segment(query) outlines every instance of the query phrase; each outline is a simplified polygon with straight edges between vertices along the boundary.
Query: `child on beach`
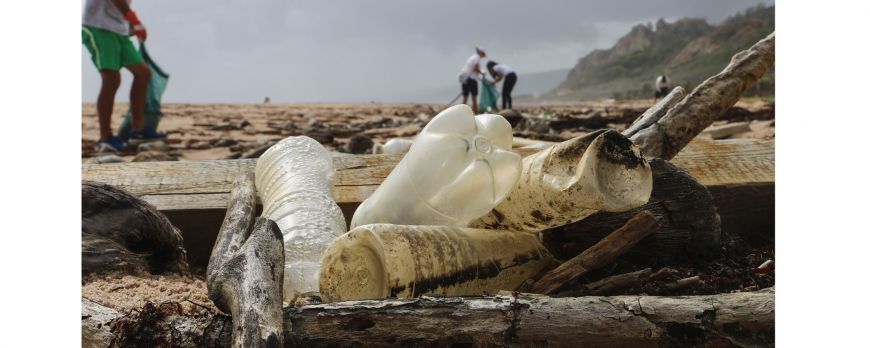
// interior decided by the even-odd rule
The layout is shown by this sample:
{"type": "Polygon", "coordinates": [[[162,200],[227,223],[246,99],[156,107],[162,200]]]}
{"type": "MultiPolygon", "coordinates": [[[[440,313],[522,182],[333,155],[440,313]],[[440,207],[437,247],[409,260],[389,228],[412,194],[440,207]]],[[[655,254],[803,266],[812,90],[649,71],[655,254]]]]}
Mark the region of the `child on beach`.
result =
{"type": "Polygon", "coordinates": [[[135,48],[128,36],[132,33],[142,42],[147,38],[147,32],[135,12],[130,9],[129,0],[87,0],[84,9],[82,25],[82,41],[92,56],[92,60],[101,77],[101,87],[97,101],[97,111],[100,127],[100,138],[96,146],[97,152],[115,152],[124,150],[129,144],[122,139],[111,134],[111,119],[114,103],[114,97],[121,83],[120,67],[127,68],[134,76],[130,94],[130,103],[132,118],[132,124],[129,141],[130,146],[137,146],[142,143],[166,138],[164,134],[145,127],[144,114],[147,88],[151,77],[151,73],[143,58],[135,48]]]}

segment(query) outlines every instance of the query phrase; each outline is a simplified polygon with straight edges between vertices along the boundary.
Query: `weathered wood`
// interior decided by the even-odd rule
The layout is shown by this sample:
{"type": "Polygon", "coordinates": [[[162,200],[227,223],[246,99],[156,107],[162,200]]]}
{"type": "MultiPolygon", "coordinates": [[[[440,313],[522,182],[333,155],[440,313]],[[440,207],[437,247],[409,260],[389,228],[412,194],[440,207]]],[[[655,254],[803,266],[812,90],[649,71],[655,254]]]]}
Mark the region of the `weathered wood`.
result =
{"type": "Polygon", "coordinates": [[[674,281],[673,283],[665,284],[665,287],[671,290],[674,290],[688,287],[695,286],[701,283],[700,276],[693,276],[691,277],[684,278],[674,281]]]}
{"type": "Polygon", "coordinates": [[[637,285],[648,279],[653,273],[651,268],[646,268],[641,270],[627,273],[610,276],[591,283],[585,284],[580,287],[580,292],[581,292],[591,295],[605,295],[613,291],[637,285]]]}
{"type": "Polygon", "coordinates": [[[725,111],[736,103],[748,88],[752,86],[774,64],[775,52],[775,32],[771,34],[748,49],[735,54],[722,72],[705,80],[686,97],[672,108],[661,119],[645,128],[639,130],[630,138],[634,143],[639,145],[646,156],[672,159],[702,131],[719,118],[725,111]]]}
{"type": "Polygon", "coordinates": [[[182,236],[163,214],[147,203],[133,195],[120,189],[102,183],[82,181],[82,273],[116,270],[158,273],[167,271],[176,272],[187,272],[188,266],[182,236]]]}
{"type": "Polygon", "coordinates": [[[111,330],[111,321],[123,315],[119,311],[101,305],[88,299],[83,297],[81,300],[81,318],[82,324],[81,331],[82,339],[81,346],[85,348],[104,348],[109,346],[113,339],[114,335],[111,330]]]}
{"type": "MultiPolygon", "coordinates": [[[[82,166],[83,179],[110,184],[138,196],[163,211],[213,209],[225,209],[233,181],[242,174],[254,172],[255,159],[241,160],[189,161],[175,162],[125,163],[82,166]]],[[[703,185],[740,185],[748,183],[772,183],[774,175],[774,141],[740,139],[721,141],[695,139],[672,161],[687,171],[703,185]]],[[[368,155],[364,156],[335,156],[336,177],[333,195],[338,203],[359,203],[371,194],[401,159],[401,155],[368,155]]]]}
{"type": "MultiPolygon", "coordinates": [[[[222,160],[167,162],[110,164],[94,165],[82,165],[83,179],[109,184],[121,188],[139,196],[163,210],[226,209],[228,195],[235,179],[244,174],[253,172],[256,159],[241,159],[239,160],[222,160]]],[[[332,158],[336,170],[335,187],[333,193],[338,203],[354,202],[358,203],[368,197],[391,171],[401,158],[401,155],[382,155],[350,156],[342,155],[332,158]]]]}
{"type": "Polygon", "coordinates": [[[685,97],[686,93],[685,88],[678,86],[672,90],[663,98],[657,102],[640,116],[628,127],[621,133],[625,136],[630,137],[637,133],[640,130],[649,127],[658,121],[675,105],[685,97]]]}
{"type": "Polygon", "coordinates": [[[586,273],[600,268],[610,263],[617,257],[632,247],[645,237],[656,231],[660,224],[660,218],[655,217],[647,211],[641,211],[628,220],[622,227],[614,231],[594,245],[573,258],[563,263],[556,268],[548,272],[532,285],[531,292],[545,294],[550,294],[586,273]]]}
{"type": "MultiPolygon", "coordinates": [[[[296,347],[404,346],[527,347],[559,347],[596,346],[617,347],[703,346],[729,347],[738,346],[775,346],[774,326],[775,320],[774,288],[759,291],[701,296],[631,296],[556,298],[529,295],[474,298],[422,298],[399,300],[339,302],[284,309],[285,346],[296,347]]],[[[229,318],[206,313],[195,316],[181,316],[168,305],[161,311],[155,313],[154,306],[115,320],[113,328],[118,344],[160,344],[181,347],[224,347],[229,345],[229,318]]]]}
{"type": "Polygon", "coordinates": [[[284,262],[283,239],[277,225],[271,220],[260,218],[254,222],[255,202],[255,191],[252,174],[247,174],[240,178],[230,195],[230,202],[224,222],[220,230],[212,252],[206,275],[209,296],[221,311],[233,314],[233,347],[277,347],[281,345],[283,328],[281,312],[284,262]]]}
{"type": "Polygon", "coordinates": [[[196,312],[184,311],[178,302],[164,302],[157,304],[148,301],[142,308],[123,313],[83,297],[81,301],[82,321],[82,347],[231,347],[232,322],[231,317],[206,310],[196,312]]]}
{"type": "Polygon", "coordinates": [[[679,258],[687,256],[704,255],[718,246],[721,239],[721,226],[713,198],[706,188],[694,180],[688,173],[661,159],[654,159],[649,162],[653,172],[653,191],[647,204],[626,212],[616,213],[598,213],[578,222],[554,229],[544,234],[545,244],[554,255],[563,258],[570,257],[593,245],[622,225],[630,218],[641,211],[648,211],[662,219],[662,224],[656,232],[643,240],[634,248],[621,257],[636,260],[647,260],[652,257],[659,258],[679,258]]]}
{"type": "Polygon", "coordinates": [[[478,347],[501,346],[528,347],[585,347],[730,346],[774,346],[774,294],[772,288],[759,292],[677,297],[632,296],[560,298],[499,296],[494,298],[426,298],[410,300],[360,301],[307,306],[285,310],[286,325],[289,331],[285,343],[292,346],[324,347],[361,345],[366,346],[457,346],[478,347]]]}

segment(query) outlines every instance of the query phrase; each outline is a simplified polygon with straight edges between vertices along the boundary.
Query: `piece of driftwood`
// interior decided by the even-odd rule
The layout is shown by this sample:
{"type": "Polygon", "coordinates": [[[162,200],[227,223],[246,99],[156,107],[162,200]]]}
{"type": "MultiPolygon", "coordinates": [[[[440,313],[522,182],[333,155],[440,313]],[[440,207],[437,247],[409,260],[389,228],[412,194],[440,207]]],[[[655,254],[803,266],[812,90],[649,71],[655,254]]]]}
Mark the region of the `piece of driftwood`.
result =
{"type": "Polygon", "coordinates": [[[82,274],[95,272],[117,270],[132,272],[149,272],[155,274],[165,272],[186,272],[188,268],[182,236],[166,217],[149,204],[125,191],[102,183],[82,181],[82,274]]]}
{"type": "Polygon", "coordinates": [[[660,120],[670,109],[684,98],[686,94],[685,88],[678,86],[672,90],[663,98],[657,101],[653,106],[648,109],[621,133],[627,137],[631,137],[636,134],[639,130],[649,127],[660,120]]]}
{"type": "Polygon", "coordinates": [[[555,291],[586,273],[600,268],[610,263],[617,257],[632,247],[645,237],[653,233],[660,224],[660,220],[647,211],[641,211],[628,220],[625,225],[614,231],[594,245],[573,258],[563,263],[556,268],[548,272],[533,284],[530,291],[534,293],[549,294],[555,291]]]}
{"type": "Polygon", "coordinates": [[[668,284],[665,284],[665,287],[670,290],[675,290],[684,288],[694,286],[701,284],[700,276],[693,276],[689,277],[680,279],[668,284]]]}
{"type": "MultiPolygon", "coordinates": [[[[420,298],[400,300],[356,301],[304,306],[284,309],[284,347],[412,346],[515,347],[558,347],[597,346],[615,347],[706,346],[727,347],[738,346],[773,347],[775,342],[774,329],[775,317],[774,288],[759,291],[699,296],[631,296],[554,298],[527,295],[474,298],[420,298]]],[[[129,345],[191,347],[225,347],[230,345],[230,318],[205,312],[195,316],[180,316],[171,304],[162,304],[112,320],[102,319],[110,322],[117,346],[129,345]]],[[[85,338],[89,331],[83,330],[83,342],[100,342],[106,339],[105,333],[85,338]]],[[[90,301],[87,311],[101,311],[100,305],[90,301]]],[[[92,318],[82,315],[83,325],[92,318]]],[[[83,313],[87,309],[83,298],[83,313]]]]}
{"type": "Polygon", "coordinates": [[[179,302],[146,303],[142,308],[123,313],[83,297],[81,301],[82,339],[82,346],[95,348],[114,347],[230,347],[232,343],[232,321],[230,316],[205,310],[197,312],[185,312],[179,302]]]}
{"type": "MultiPolygon", "coordinates": [[[[81,166],[83,179],[110,184],[138,196],[163,211],[220,210],[221,217],[227,206],[227,198],[235,179],[246,173],[253,173],[256,160],[252,159],[218,160],[139,163],[117,163],[81,166]]],[[[774,176],[774,141],[739,139],[720,141],[696,139],[671,161],[688,172],[705,186],[713,185],[732,186],[762,182],[772,184],[774,176]]],[[[333,195],[337,203],[359,203],[371,194],[401,159],[401,155],[369,155],[353,156],[342,155],[332,158],[336,172],[333,195]]]]}
{"type": "Polygon", "coordinates": [[[544,234],[544,244],[558,257],[564,258],[575,255],[596,243],[622,225],[630,218],[639,212],[646,211],[662,218],[661,225],[656,232],[646,238],[622,257],[628,259],[641,261],[653,258],[663,259],[699,256],[716,249],[722,239],[722,231],[714,200],[710,193],[687,173],[668,162],[660,159],[654,159],[649,162],[653,172],[653,191],[649,202],[641,207],[620,213],[598,213],[587,218],[582,221],[551,230],[544,234]]]}
{"type": "Polygon", "coordinates": [[[630,137],[634,143],[640,145],[644,155],[666,159],[672,159],[701,132],[717,120],[719,116],[736,103],[748,88],[764,75],[769,68],[773,66],[775,58],[775,32],[771,34],[748,49],[735,54],[727,67],[720,73],[707,79],[698,86],[686,97],[666,113],[661,119],[638,131],[630,137]]]}
{"type": "Polygon", "coordinates": [[[527,347],[613,347],[702,346],[774,346],[774,294],[772,288],[756,292],[697,296],[666,297],[646,296],[584,297],[568,298],[498,296],[494,298],[426,298],[410,300],[359,301],[307,306],[285,311],[285,319],[291,328],[286,337],[287,345],[304,347],[365,346],[453,346],[476,347],[504,346],[527,347]]]}
{"type": "Polygon", "coordinates": [[[580,286],[580,292],[590,295],[606,295],[614,291],[622,289],[640,284],[650,278],[653,273],[651,268],[646,268],[641,270],[607,277],[594,282],[588,283],[580,286]]]}
{"type": "Polygon", "coordinates": [[[122,316],[122,313],[116,310],[99,304],[83,297],[81,300],[81,334],[82,339],[81,346],[85,348],[103,348],[108,347],[113,340],[114,335],[111,329],[112,321],[122,316]]]}
{"type": "Polygon", "coordinates": [[[254,219],[255,205],[255,190],[252,175],[245,175],[239,180],[231,194],[226,216],[213,248],[206,276],[209,296],[221,311],[232,314],[233,320],[233,347],[280,347],[282,340],[283,326],[281,310],[282,306],[282,288],[284,257],[282,236],[277,226],[273,221],[263,218],[254,219]]]}

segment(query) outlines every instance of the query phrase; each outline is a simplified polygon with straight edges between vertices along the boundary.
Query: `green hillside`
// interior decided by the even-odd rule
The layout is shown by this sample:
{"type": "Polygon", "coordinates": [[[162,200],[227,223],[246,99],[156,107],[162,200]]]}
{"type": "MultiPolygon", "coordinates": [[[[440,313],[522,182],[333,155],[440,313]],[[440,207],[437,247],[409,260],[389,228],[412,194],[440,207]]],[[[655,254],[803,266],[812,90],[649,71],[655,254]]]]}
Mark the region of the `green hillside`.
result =
{"type": "MultiPolygon", "coordinates": [[[[664,72],[671,80],[671,85],[681,85],[690,89],[707,78],[722,70],[736,52],[745,49],[774,31],[774,7],[753,7],[729,18],[718,25],[712,26],[702,19],[685,18],[670,24],[661,19],[655,24],[638,25],[609,49],[593,51],[579,60],[563,82],[545,97],[549,98],[576,100],[606,98],[647,98],[652,97],[654,78],[664,72]]],[[[772,95],[774,82],[772,70],[747,95],[772,95]]]]}

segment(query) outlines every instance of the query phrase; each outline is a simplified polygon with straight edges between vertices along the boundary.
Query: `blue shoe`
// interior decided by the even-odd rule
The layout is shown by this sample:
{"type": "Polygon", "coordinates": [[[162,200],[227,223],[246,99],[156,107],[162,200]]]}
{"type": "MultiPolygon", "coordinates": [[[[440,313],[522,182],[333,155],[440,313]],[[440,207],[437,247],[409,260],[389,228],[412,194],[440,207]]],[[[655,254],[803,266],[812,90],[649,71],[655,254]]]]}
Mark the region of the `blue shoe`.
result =
{"type": "Polygon", "coordinates": [[[128,144],[121,138],[116,136],[112,136],[112,137],[105,141],[98,141],[95,147],[95,151],[99,153],[110,152],[116,153],[122,151],[126,149],[128,144]]]}
{"type": "Polygon", "coordinates": [[[153,129],[147,127],[140,131],[131,131],[129,135],[129,139],[128,141],[130,146],[137,146],[144,143],[161,140],[165,140],[167,134],[160,132],[158,132],[153,129]]]}

